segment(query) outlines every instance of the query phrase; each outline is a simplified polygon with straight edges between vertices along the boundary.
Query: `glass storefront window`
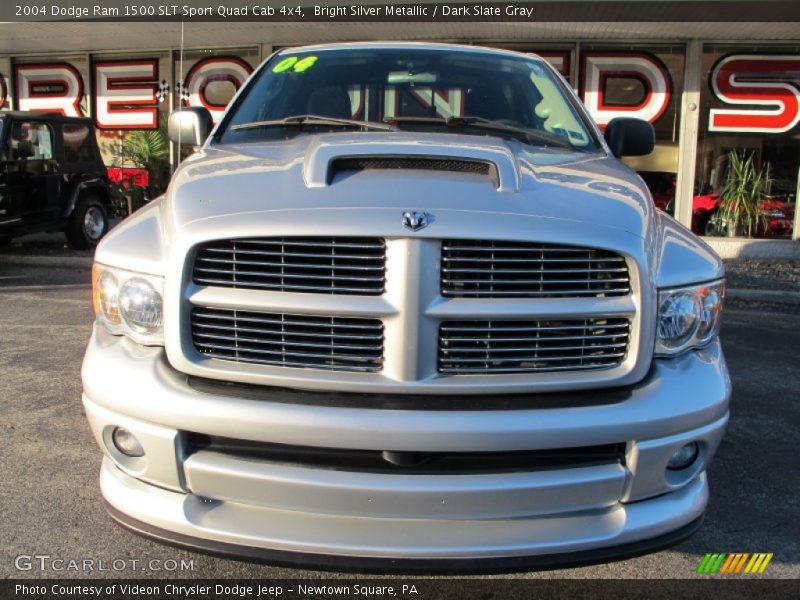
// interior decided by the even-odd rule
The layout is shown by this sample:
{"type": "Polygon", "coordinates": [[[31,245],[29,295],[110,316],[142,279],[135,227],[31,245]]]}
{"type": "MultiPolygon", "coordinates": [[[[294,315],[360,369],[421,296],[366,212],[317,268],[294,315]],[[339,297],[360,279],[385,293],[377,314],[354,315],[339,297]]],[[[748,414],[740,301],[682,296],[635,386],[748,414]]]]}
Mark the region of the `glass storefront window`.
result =
{"type": "Polygon", "coordinates": [[[708,84],[701,87],[701,106],[693,206],[693,229],[701,234],[716,235],[786,238],[791,237],[800,165],[800,47],[777,47],[707,46],[702,55],[701,76],[708,84]]]}
{"type": "Polygon", "coordinates": [[[613,118],[627,116],[645,119],[653,124],[656,134],[656,147],[651,154],[640,157],[625,157],[624,162],[638,172],[650,189],[656,206],[670,214],[674,214],[679,150],[680,97],[683,92],[685,49],[683,45],[657,45],[641,47],[597,46],[583,44],[579,64],[579,93],[601,129],[613,118]]]}
{"type": "Polygon", "coordinates": [[[210,111],[215,122],[220,118],[227,105],[244,82],[259,63],[259,48],[229,48],[218,50],[211,49],[185,51],[182,57],[176,51],[173,58],[175,86],[176,90],[174,106],[204,106],[210,111]]]}
{"type": "Polygon", "coordinates": [[[574,75],[572,69],[573,45],[555,44],[546,44],[542,43],[533,45],[529,44],[488,44],[494,47],[516,51],[530,54],[534,54],[549,62],[565,79],[570,85],[575,86],[574,75]]]}
{"type": "MultiPolygon", "coordinates": [[[[242,85],[259,63],[260,52],[257,47],[187,50],[181,56],[181,52],[173,51],[173,69],[175,85],[175,93],[173,99],[173,109],[190,106],[203,106],[208,109],[215,123],[221,118],[228,104],[242,85]]],[[[173,147],[173,164],[177,164],[194,151],[191,146],[173,147]]]]}
{"type": "Polygon", "coordinates": [[[166,131],[169,112],[169,81],[171,66],[171,57],[169,51],[125,52],[93,53],[91,65],[92,114],[95,122],[98,145],[103,159],[109,170],[116,195],[125,199],[129,211],[141,208],[145,197],[153,197],[166,187],[169,177],[169,147],[166,131]],[[146,185],[139,185],[131,174],[146,173],[146,185]]]}
{"type": "Polygon", "coordinates": [[[58,55],[14,58],[11,68],[7,72],[11,81],[6,81],[7,92],[15,110],[25,110],[43,112],[56,112],[69,116],[87,116],[91,114],[89,90],[89,65],[85,55],[58,55]]]}

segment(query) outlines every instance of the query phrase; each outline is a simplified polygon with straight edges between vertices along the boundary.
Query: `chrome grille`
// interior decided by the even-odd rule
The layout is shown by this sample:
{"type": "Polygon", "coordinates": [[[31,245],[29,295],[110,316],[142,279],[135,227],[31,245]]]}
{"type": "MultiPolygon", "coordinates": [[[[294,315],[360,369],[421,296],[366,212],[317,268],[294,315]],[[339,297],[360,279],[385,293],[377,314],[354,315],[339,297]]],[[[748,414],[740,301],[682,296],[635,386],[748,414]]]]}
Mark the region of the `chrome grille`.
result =
{"type": "Polygon", "coordinates": [[[512,321],[449,321],[441,323],[439,333],[438,372],[445,374],[488,374],[529,373],[610,368],[619,365],[625,358],[629,342],[630,322],[623,318],[575,319],[512,321]]]}
{"type": "Polygon", "coordinates": [[[261,289],[288,292],[366,295],[381,295],[385,286],[385,240],[378,238],[321,237],[282,237],[221,240],[205,243],[198,248],[194,262],[193,279],[198,285],[246,289],[261,289]]]}
{"type": "Polygon", "coordinates": [[[213,308],[193,308],[191,315],[192,336],[195,347],[202,355],[229,361],[286,367],[365,372],[381,371],[383,359],[383,326],[380,320],[373,319],[299,315],[256,312],[213,308]]]}
{"type": "Polygon", "coordinates": [[[520,242],[469,240],[445,240],[442,245],[441,264],[441,291],[444,297],[602,297],[626,295],[630,293],[629,273],[624,258],[613,252],[588,248],[520,242]]]}

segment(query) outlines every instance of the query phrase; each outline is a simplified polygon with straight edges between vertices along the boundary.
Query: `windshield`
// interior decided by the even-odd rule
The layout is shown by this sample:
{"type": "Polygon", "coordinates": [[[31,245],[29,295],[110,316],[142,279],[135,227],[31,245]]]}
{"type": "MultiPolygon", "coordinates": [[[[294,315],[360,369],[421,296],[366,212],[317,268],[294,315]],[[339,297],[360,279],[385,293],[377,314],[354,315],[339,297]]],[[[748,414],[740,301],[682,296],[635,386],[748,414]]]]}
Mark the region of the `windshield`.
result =
{"type": "Polygon", "coordinates": [[[597,143],[565,92],[562,85],[539,58],[444,49],[416,49],[340,48],[282,53],[273,58],[250,83],[226,119],[215,138],[222,143],[284,138],[311,132],[350,129],[372,130],[385,129],[444,131],[448,133],[510,137],[532,145],[566,147],[589,151],[597,150],[597,143]]]}

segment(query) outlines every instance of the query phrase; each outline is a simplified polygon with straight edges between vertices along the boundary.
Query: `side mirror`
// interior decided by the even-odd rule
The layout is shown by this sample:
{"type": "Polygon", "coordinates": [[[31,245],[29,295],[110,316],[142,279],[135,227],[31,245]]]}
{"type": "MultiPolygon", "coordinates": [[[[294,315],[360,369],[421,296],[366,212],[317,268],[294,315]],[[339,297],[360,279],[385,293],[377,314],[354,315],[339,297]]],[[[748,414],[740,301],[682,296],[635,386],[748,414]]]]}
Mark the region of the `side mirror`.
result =
{"type": "Polygon", "coordinates": [[[626,117],[618,117],[611,120],[606,127],[604,137],[611,151],[616,157],[629,156],[638,156],[650,154],[655,146],[655,132],[653,126],[645,120],[626,117]]]}
{"type": "Polygon", "coordinates": [[[201,146],[209,134],[213,126],[213,120],[209,111],[203,107],[188,107],[177,110],[170,115],[168,123],[168,134],[171,141],[180,144],[187,144],[195,146],[201,146]]]}

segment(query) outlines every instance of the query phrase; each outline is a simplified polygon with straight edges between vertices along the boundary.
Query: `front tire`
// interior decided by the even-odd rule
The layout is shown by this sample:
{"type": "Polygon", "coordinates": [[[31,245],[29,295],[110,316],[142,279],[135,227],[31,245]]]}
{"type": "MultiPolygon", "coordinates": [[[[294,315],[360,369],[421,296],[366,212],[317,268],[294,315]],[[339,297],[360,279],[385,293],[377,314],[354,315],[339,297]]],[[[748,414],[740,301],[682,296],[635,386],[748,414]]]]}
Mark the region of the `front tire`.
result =
{"type": "Polygon", "coordinates": [[[108,231],[108,216],[105,208],[96,196],[80,197],[71,215],[65,231],[69,243],[74,249],[81,250],[93,248],[108,231]]]}

